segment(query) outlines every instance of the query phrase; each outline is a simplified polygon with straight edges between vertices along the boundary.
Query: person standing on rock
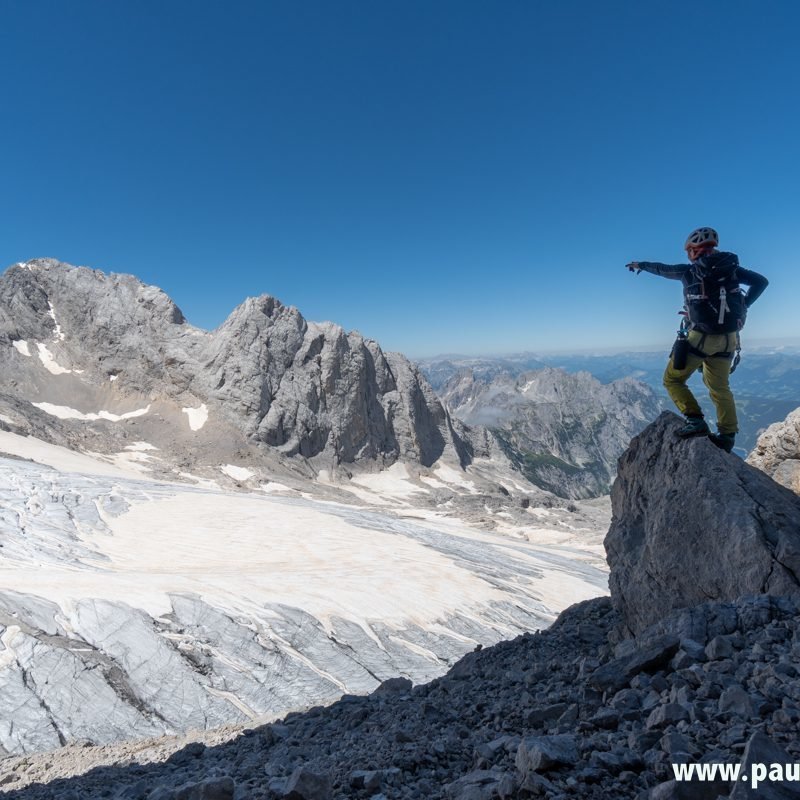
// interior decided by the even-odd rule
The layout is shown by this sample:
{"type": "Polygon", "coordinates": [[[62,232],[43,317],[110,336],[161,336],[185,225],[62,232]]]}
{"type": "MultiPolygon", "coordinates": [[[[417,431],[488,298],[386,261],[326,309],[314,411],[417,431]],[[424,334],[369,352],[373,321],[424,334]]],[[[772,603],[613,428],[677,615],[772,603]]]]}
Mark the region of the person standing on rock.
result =
{"type": "Polygon", "coordinates": [[[738,361],[739,333],[744,324],[747,311],[768,285],[768,280],[758,273],[741,267],[735,253],[718,251],[719,237],[713,228],[704,227],[693,230],[684,245],[690,264],[668,265],[656,262],[631,262],[625,266],[637,274],[642,271],[683,282],[684,319],[663,376],[663,383],[673,401],[686,419],[685,425],[676,432],[683,438],[708,435],[712,442],[729,453],[733,448],[738,427],[735,401],[728,382],[735,353],[738,361]],[[716,409],[718,434],[712,434],[695,397],[687,385],[688,378],[701,368],[703,379],[716,409]],[[739,284],[747,285],[750,290],[745,293],[739,284]]]}

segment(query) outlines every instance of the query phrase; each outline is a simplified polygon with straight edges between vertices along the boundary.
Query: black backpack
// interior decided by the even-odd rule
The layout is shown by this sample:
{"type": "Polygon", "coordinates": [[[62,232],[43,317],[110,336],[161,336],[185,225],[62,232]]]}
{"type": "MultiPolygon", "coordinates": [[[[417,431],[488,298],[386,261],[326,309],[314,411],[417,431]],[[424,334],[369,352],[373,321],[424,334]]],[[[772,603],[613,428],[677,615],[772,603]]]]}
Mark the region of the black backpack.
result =
{"type": "Polygon", "coordinates": [[[703,333],[718,334],[737,332],[743,327],[746,319],[746,294],[741,288],[737,279],[738,257],[733,253],[715,252],[704,256],[692,264],[684,279],[684,293],[685,305],[691,327],[703,333]]]}

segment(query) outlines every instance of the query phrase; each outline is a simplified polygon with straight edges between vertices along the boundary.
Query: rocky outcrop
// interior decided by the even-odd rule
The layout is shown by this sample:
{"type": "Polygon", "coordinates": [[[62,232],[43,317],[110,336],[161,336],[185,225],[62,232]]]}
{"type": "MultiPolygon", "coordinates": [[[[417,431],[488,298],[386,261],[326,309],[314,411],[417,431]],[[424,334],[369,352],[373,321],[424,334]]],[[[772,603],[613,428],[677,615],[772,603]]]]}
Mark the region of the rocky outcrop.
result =
{"type": "Polygon", "coordinates": [[[610,571],[610,593],[626,630],[635,634],[679,608],[691,607],[709,600],[731,600],[746,594],[800,595],[800,499],[757,469],[720,450],[706,439],[681,440],[674,434],[681,421],[674,414],[666,413],[636,437],[620,460],[618,476],[612,491],[613,518],[605,543],[610,571]]]}
{"type": "Polygon", "coordinates": [[[592,497],[607,493],[616,472],[616,462],[633,436],[658,415],[661,406],[653,391],[640,381],[626,378],[603,384],[587,372],[570,374],[560,369],[545,368],[516,375],[505,372],[480,377],[471,369],[465,369],[453,376],[439,392],[452,414],[466,424],[489,427],[511,460],[531,482],[562,497],[573,498],[592,497]]]}
{"type": "Polygon", "coordinates": [[[176,461],[188,466],[204,446],[222,464],[238,455],[240,460],[260,445],[287,457],[300,456],[326,470],[345,463],[386,467],[401,459],[427,467],[443,456],[462,466],[470,462],[472,451],[463,426],[452,421],[418,368],[398,353],[384,353],[376,342],[331,323],[308,323],[298,311],[267,295],[244,301],[216,331],[210,333],[191,326],[166,293],[129,275],[109,274],[48,259],[38,259],[9,268],[0,279],[0,360],[6,396],[0,408],[6,418],[15,419],[19,411],[35,430],[28,431],[60,444],[82,445],[107,452],[124,439],[110,422],[124,422],[134,414],[140,439],[155,440],[160,448],[170,440],[176,461]]]}
{"type": "Polygon", "coordinates": [[[759,438],[755,447],[747,457],[747,462],[768,474],[776,481],[796,493],[800,495],[800,407],[787,416],[784,421],[770,425],[759,438]]]}

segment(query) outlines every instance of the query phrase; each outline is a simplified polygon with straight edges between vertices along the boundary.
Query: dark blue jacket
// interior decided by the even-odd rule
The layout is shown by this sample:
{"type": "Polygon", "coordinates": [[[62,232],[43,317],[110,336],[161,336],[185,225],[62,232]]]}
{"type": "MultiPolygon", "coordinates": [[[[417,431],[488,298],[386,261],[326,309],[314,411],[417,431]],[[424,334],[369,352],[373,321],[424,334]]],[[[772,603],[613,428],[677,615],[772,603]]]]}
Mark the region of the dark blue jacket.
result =
{"type": "Polygon", "coordinates": [[[707,333],[721,333],[734,332],[742,327],[748,309],[767,287],[768,281],[762,274],[740,267],[737,254],[728,252],[714,251],[703,256],[690,264],[667,265],[657,262],[637,262],[641,270],[667,278],[682,281],[684,300],[691,328],[707,333]],[[741,291],[740,284],[748,286],[749,290],[746,294],[741,291]],[[725,290],[720,303],[721,290],[725,290]],[[720,305],[725,306],[721,314],[720,305]]]}

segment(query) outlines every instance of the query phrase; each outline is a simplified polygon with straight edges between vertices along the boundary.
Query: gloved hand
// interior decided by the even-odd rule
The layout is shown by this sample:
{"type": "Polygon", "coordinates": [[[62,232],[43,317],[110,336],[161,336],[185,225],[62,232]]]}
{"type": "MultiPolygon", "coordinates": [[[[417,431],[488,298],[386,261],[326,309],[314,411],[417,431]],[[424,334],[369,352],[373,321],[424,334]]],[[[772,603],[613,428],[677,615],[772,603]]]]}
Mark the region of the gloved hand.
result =
{"type": "Polygon", "coordinates": [[[626,265],[626,267],[629,271],[634,272],[638,275],[641,271],[641,269],[638,262],[631,262],[626,265]]]}

